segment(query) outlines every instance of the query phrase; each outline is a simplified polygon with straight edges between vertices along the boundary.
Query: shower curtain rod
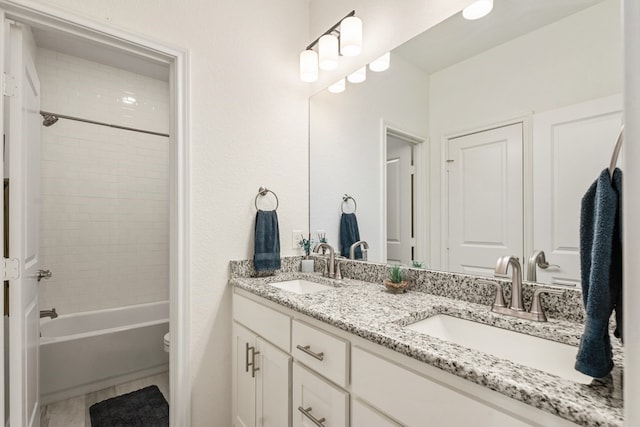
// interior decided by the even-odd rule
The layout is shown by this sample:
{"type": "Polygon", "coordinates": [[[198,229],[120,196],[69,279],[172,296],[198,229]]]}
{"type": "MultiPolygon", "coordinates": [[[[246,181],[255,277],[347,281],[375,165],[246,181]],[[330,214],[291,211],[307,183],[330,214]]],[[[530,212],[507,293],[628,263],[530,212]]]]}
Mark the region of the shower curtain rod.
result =
{"type": "Polygon", "coordinates": [[[82,122],[92,124],[125,130],[160,136],[169,137],[170,135],[166,133],[162,133],[153,131],[135,128],[123,126],[97,121],[75,117],[66,115],[53,113],[41,110],[40,113],[44,118],[43,125],[47,127],[53,125],[59,118],[82,122]]]}

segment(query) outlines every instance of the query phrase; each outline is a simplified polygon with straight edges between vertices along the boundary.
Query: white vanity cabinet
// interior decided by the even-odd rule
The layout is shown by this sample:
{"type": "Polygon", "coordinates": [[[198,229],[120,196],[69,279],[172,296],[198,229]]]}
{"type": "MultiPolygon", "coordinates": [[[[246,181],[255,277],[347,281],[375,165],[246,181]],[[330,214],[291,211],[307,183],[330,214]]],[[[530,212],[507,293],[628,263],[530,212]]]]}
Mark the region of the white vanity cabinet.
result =
{"type": "Polygon", "coordinates": [[[573,423],[497,392],[319,321],[237,289],[234,295],[233,423],[237,427],[253,426],[390,427],[396,426],[420,427],[428,425],[441,426],[517,426],[576,427],[573,423]]]}
{"type": "Polygon", "coordinates": [[[233,394],[232,398],[233,412],[233,426],[238,427],[286,427],[291,425],[291,368],[292,358],[288,352],[288,345],[290,330],[290,318],[280,313],[241,297],[240,302],[234,301],[233,344],[233,394]],[[277,341],[280,345],[284,344],[285,349],[280,349],[268,341],[271,340],[277,341]],[[261,335],[254,333],[256,329],[260,330],[261,335]],[[286,342],[281,341],[286,335],[286,342]],[[252,331],[245,326],[252,327],[252,331]]]}

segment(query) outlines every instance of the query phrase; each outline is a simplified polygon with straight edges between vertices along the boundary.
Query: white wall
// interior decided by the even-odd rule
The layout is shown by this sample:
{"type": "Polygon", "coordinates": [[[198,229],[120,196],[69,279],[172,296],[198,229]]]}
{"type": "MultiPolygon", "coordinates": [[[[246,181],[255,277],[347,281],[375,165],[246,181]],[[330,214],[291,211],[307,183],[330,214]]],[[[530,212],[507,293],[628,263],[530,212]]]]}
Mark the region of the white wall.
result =
{"type": "MultiPolygon", "coordinates": [[[[382,121],[406,133],[426,137],[428,130],[428,77],[425,72],[398,56],[392,55],[390,69],[381,73],[368,72],[368,80],[359,84],[347,84],[347,90],[340,94],[332,94],[325,90],[313,96],[310,102],[310,155],[313,160],[310,165],[310,225],[314,238],[318,229],[326,230],[328,242],[338,250],[339,246],[339,224],[343,194],[347,193],[357,201],[357,217],[361,239],[369,243],[369,260],[382,261],[382,251],[386,243],[382,234],[383,211],[386,207],[382,197],[383,175],[386,152],[382,138],[382,121]]],[[[351,212],[352,204],[345,206],[345,212],[351,212]]]]}
{"type": "MultiPolygon", "coordinates": [[[[308,2],[296,0],[179,1],[163,0],[124,2],[117,0],[37,0],[28,3],[44,7],[53,7],[174,46],[188,48],[190,52],[189,92],[190,176],[190,249],[191,325],[192,426],[224,426],[230,424],[231,414],[231,297],[231,289],[227,286],[229,260],[250,258],[253,248],[254,197],[261,184],[273,189],[280,198],[279,216],[281,236],[286,243],[293,229],[306,229],[308,214],[307,139],[308,86],[298,80],[298,54],[308,35],[308,2]]],[[[299,254],[288,244],[282,244],[282,255],[299,254]]]]}
{"type": "MultiPolygon", "coordinates": [[[[169,138],[150,135],[61,119],[55,125],[42,128],[42,185],[41,252],[43,268],[53,271],[53,278],[41,282],[39,289],[40,309],[55,308],[62,314],[129,305],[168,299],[169,291],[168,267],[169,223],[168,215],[169,175],[169,138]]],[[[46,111],[166,133],[169,121],[169,83],[45,49],[37,49],[36,64],[41,86],[41,108],[46,111]],[[135,97],[135,102],[123,103],[125,97],[135,97]]]]}
{"type": "Polygon", "coordinates": [[[622,54],[619,0],[609,0],[525,35],[433,74],[430,77],[430,113],[429,122],[431,143],[431,191],[433,195],[431,216],[432,254],[431,266],[440,266],[440,248],[439,238],[441,224],[440,185],[442,140],[444,136],[498,123],[522,115],[543,111],[622,92],[622,54]]]}

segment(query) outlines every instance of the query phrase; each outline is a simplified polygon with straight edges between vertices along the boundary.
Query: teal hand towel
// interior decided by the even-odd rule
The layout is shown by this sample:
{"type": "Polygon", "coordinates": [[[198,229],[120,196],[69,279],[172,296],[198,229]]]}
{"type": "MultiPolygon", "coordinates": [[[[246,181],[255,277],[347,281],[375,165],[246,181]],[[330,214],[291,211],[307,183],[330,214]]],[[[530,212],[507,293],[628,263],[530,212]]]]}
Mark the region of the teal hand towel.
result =
{"type": "MultiPolygon", "coordinates": [[[[587,375],[598,378],[606,376],[613,367],[612,354],[608,324],[613,310],[621,314],[622,260],[621,233],[621,211],[620,207],[622,174],[619,169],[614,170],[613,181],[606,168],[587,191],[582,200],[580,227],[580,252],[583,299],[586,315],[585,328],[577,355],[575,369],[587,375]]],[[[617,327],[622,330],[621,320],[617,327]]]]}
{"type": "Polygon", "coordinates": [[[256,215],[255,228],[254,261],[254,267],[257,272],[276,270],[280,269],[281,264],[280,253],[279,228],[277,214],[275,210],[271,211],[266,211],[258,210],[256,215]]]}

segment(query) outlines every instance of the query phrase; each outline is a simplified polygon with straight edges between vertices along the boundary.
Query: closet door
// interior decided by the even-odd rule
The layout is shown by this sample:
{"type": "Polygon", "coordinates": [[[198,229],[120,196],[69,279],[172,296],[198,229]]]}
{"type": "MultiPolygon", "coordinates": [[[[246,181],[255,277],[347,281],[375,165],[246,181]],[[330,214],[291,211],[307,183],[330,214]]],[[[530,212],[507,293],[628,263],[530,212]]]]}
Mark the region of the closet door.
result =
{"type": "Polygon", "coordinates": [[[522,183],[523,129],[522,122],[450,139],[449,138],[447,168],[449,181],[448,196],[448,271],[493,276],[497,259],[505,255],[521,256],[523,249],[523,200],[522,183]]]}
{"type": "Polygon", "coordinates": [[[617,137],[622,125],[622,96],[610,96],[534,115],[533,156],[533,250],[544,250],[548,264],[560,266],[546,269],[537,268],[537,282],[574,286],[580,285],[579,232],[581,200],[586,191],[604,169],[608,168],[617,137]]]}

